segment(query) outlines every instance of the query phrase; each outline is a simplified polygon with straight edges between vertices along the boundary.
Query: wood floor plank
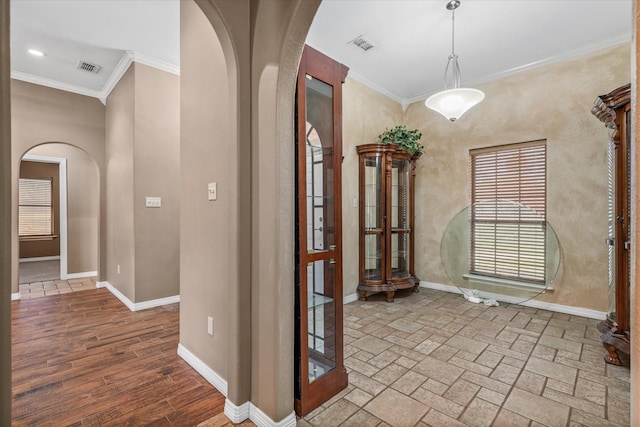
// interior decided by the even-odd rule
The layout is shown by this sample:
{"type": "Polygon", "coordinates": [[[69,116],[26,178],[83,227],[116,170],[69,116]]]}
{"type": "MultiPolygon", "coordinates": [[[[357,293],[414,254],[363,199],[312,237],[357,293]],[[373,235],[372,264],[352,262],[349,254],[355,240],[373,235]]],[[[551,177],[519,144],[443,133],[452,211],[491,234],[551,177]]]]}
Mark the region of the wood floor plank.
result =
{"type": "Polygon", "coordinates": [[[93,289],[83,291],[12,302],[12,364],[13,426],[34,426],[139,425],[185,427],[197,425],[223,412],[224,397],[177,355],[179,336],[179,303],[133,313],[105,289],[93,289]]]}

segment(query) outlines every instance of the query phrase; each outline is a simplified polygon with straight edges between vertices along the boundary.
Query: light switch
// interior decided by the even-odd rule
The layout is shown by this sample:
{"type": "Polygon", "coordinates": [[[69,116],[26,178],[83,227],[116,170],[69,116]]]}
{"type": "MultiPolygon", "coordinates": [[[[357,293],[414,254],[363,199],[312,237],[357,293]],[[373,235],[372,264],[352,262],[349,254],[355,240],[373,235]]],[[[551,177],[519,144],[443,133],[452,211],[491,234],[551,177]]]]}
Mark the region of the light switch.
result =
{"type": "Polygon", "coordinates": [[[213,182],[215,183],[209,183],[208,186],[208,200],[211,201],[216,200],[217,198],[217,183],[213,182]]]}
{"type": "Polygon", "coordinates": [[[146,204],[145,206],[149,208],[160,208],[161,206],[161,197],[146,197],[146,204]]]}

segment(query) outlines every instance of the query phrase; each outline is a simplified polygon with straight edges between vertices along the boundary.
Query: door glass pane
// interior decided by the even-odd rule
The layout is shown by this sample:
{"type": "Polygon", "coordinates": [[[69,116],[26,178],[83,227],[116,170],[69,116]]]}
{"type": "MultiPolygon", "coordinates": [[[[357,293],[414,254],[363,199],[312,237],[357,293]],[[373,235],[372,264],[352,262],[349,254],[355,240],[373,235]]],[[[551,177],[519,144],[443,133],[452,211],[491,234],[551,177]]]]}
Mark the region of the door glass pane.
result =
{"type": "Polygon", "coordinates": [[[333,296],[335,281],[335,262],[331,260],[321,260],[308,264],[307,269],[308,311],[309,383],[335,368],[336,364],[336,323],[335,302],[333,296]]]}
{"type": "Polygon", "coordinates": [[[409,184],[410,162],[407,160],[394,159],[392,162],[391,179],[391,223],[392,229],[404,229],[408,228],[409,196],[409,184]]]}
{"type": "Polygon", "coordinates": [[[393,233],[391,237],[392,250],[391,255],[391,262],[392,278],[404,278],[409,277],[409,248],[408,244],[409,235],[406,233],[393,233]]]}
{"type": "Polygon", "coordinates": [[[616,192],[615,179],[615,144],[610,135],[607,152],[608,186],[608,264],[609,304],[608,317],[615,322],[616,318],[615,305],[616,303],[615,293],[616,283],[616,268],[615,245],[615,196],[616,192]]]}
{"type": "Polygon", "coordinates": [[[365,229],[370,230],[381,229],[382,214],[381,185],[381,181],[382,175],[381,171],[382,163],[382,158],[378,156],[376,157],[369,157],[364,160],[364,182],[365,194],[364,225],[365,229]]]}
{"type": "Polygon", "coordinates": [[[307,121],[306,150],[306,183],[307,205],[307,249],[309,253],[326,251],[335,243],[333,165],[334,143],[333,128],[333,90],[331,86],[307,75],[306,84],[306,117],[307,121]]]}
{"type": "Polygon", "coordinates": [[[409,192],[410,162],[407,160],[397,159],[393,159],[391,173],[391,226],[392,230],[391,243],[391,278],[404,278],[409,277],[409,240],[410,236],[409,231],[409,192]]]}
{"type": "Polygon", "coordinates": [[[382,280],[382,268],[381,245],[382,240],[380,234],[370,234],[365,236],[365,262],[364,280],[382,280]]]}

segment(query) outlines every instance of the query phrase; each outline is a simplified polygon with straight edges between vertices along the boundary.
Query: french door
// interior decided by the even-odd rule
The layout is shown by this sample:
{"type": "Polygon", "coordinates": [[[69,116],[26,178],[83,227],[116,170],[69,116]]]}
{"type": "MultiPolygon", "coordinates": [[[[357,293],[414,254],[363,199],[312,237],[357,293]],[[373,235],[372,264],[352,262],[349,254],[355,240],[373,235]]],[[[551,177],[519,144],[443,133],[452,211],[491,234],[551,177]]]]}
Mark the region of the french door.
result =
{"type": "Polygon", "coordinates": [[[343,361],[343,335],[341,195],[342,133],[341,124],[342,103],[341,90],[348,69],[312,48],[305,46],[297,80],[296,111],[296,196],[296,291],[295,406],[297,415],[304,416],[347,386],[347,376],[343,361]]]}

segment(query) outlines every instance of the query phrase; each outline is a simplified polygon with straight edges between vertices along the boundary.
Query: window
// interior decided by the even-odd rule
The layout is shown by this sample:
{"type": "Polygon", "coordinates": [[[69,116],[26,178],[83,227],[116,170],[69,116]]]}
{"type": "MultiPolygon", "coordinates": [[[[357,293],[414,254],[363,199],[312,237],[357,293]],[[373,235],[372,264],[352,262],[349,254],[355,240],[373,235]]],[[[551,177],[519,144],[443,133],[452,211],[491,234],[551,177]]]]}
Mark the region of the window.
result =
{"type": "Polygon", "coordinates": [[[52,179],[27,179],[21,178],[19,181],[19,236],[49,236],[53,234],[53,217],[52,194],[52,179]]]}
{"type": "Polygon", "coordinates": [[[535,283],[545,283],[546,223],[546,140],[523,143],[475,150],[470,150],[472,189],[470,273],[485,276],[535,283]]]}

